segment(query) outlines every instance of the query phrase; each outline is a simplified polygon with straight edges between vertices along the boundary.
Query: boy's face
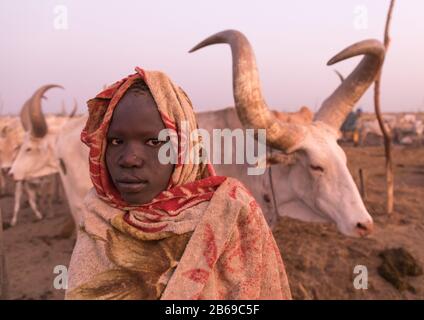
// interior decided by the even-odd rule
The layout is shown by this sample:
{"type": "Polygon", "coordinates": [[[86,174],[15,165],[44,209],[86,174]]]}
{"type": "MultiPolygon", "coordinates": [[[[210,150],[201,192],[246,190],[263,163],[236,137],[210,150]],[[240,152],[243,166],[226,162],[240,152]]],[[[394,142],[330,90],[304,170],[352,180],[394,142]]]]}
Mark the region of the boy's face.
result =
{"type": "Polygon", "coordinates": [[[157,140],[160,130],[165,128],[155,102],[150,93],[142,94],[129,90],[115,108],[107,135],[107,147],[105,157],[107,166],[111,179],[123,199],[129,204],[138,205],[149,203],[157,194],[166,189],[173,170],[173,164],[160,164],[158,156],[159,148],[165,143],[157,140]]]}

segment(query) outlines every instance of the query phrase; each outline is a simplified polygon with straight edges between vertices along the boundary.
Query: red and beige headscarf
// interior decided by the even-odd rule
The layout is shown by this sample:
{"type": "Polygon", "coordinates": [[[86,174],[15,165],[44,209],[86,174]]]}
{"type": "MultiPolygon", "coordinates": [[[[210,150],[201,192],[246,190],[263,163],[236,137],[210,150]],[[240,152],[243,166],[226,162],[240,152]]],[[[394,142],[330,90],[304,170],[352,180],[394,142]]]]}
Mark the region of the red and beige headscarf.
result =
{"type": "MultiPolygon", "coordinates": [[[[151,222],[158,222],[163,219],[167,220],[173,216],[178,216],[180,212],[204,201],[209,201],[221,183],[225,181],[225,177],[216,176],[211,163],[185,163],[182,155],[184,147],[189,150],[200,150],[197,145],[198,141],[193,141],[186,136],[185,132],[191,132],[197,128],[195,116],[190,100],[182,89],[174,84],[164,73],[144,70],[137,67],[135,73],[115,83],[100,93],[94,99],[88,100],[89,117],[85,127],[81,134],[82,141],[90,148],[89,159],[90,176],[98,197],[113,207],[141,214],[137,215],[126,214],[124,218],[128,223],[141,229],[151,222]],[[110,179],[105,161],[106,141],[107,133],[114,110],[120,100],[135,81],[143,79],[148,87],[155,101],[165,127],[176,131],[178,138],[178,159],[166,190],[157,195],[150,203],[137,206],[127,204],[122,198],[110,179]],[[183,130],[182,123],[189,127],[183,130]]],[[[151,230],[145,227],[143,231],[152,231],[162,228],[155,223],[156,227],[151,230]]]]}

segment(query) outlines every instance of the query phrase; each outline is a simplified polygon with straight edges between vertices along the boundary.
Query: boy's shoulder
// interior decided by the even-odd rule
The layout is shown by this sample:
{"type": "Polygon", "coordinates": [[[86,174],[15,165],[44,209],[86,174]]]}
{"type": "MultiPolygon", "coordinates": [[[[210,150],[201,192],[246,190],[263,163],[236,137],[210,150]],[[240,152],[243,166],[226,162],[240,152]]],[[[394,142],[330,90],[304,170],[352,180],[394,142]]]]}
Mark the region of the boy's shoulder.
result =
{"type": "Polygon", "coordinates": [[[229,197],[235,200],[239,200],[248,204],[252,201],[256,201],[249,189],[239,180],[235,178],[231,177],[227,177],[224,183],[223,182],[223,187],[225,188],[228,193],[229,197]]]}
{"type": "Polygon", "coordinates": [[[240,210],[237,219],[241,221],[247,220],[251,224],[257,225],[268,229],[268,225],[264,216],[262,209],[248,188],[239,180],[231,177],[227,177],[226,181],[220,186],[224,188],[221,191],[225,193],[225,197],[222,197],[230,201],[234,201],[234,208],[238,208],[240,210]]]}

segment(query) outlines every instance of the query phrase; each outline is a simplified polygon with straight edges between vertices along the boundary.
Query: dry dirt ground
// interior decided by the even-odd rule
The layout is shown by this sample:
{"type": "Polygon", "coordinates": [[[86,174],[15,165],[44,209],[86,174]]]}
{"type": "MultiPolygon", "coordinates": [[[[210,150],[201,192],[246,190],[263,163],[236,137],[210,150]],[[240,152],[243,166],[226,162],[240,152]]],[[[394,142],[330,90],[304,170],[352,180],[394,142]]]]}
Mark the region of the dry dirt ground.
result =
{"type": "MultiPolygon", "coordinates": [[[[417,260],[419,264],[424,265],[424,147],[418,148],[396,146],[394,150],[395,174],[395,209],[393,214],[389,216],[385,214],[385,195],[384,152],[382,147],[366,147],[356,148],[345,146],[352,174],[357,181],[360,167],[365,171],[367,195],[366,205],[375,221],[375,231],[372,236],[364,239],[349,238],[341,235],[333,225],[304,223],[288,218],[282,218],[274,232],[275,237],[283,256],[294,298],[299,299],[424,299],[424,276],[410,277],[406,279],[415,289],[415,293],[408,290],[400,291],[378,274],[377,269],[381,262],[379,254],[383,249],[402,247],[412,254],[417,260]],[[353,281],[356,275],[353,271],[356,265],[365,265],[368,271],[368,290],[358,290],[354,288],[353,281]]],[[[68,265],[75,240],[74,236],[67,238],[57,237],[69,216],[68,206],[65,202],[53,205],[53,215],[37,222],[29,207],[23,209],[16,227],[5,230],[4,235],[9,281],[9,299],[62,299],[65,291],[52,288],[55,275],[52,270],[58,265],[68,265]]],[[[0,198],[5,222],[10,221],[13,205],[13,196],[0,198]]]]}

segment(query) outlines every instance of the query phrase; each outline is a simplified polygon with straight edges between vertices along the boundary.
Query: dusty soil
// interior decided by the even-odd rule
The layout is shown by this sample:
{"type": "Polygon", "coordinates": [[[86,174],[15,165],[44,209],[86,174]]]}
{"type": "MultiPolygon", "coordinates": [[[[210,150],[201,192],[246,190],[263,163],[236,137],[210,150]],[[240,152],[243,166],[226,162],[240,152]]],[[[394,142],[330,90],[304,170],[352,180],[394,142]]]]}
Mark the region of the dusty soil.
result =
{"type": "MultiPolygon", "coordinates": [[[[381,262],[379,254],[383,249],[402,247],[414,256],[420,265],[424,266],[424,148],[412,148],[396,146],[394,150],[395,172],[395,209],[393,214],[389,216],[385,214],[385,197],[384,152],[382,147],[366,147],[356,148],[345,146],[352,174],[359,182],[358,169],[362,167],[366,176],[366,188],[367,194],[366,205],[375,221],[375,231],[370,237],[363,239],[350,238],[342,236],[333,225],[305,223],[288,218],[281,218],[274,234],[284,259],[293,295],[297,299],[424,299],[424,276],[410,277],[406,280],[415,288],[415,293],[408,290],[400,291],[378,274],[377,269],[381,262]],[[353,281],[356,275],[353,271],[356,265],[366,266],[368,271],[368,290],[358,290],[354,288],[353,281]]],[[[62,228],[69,216],[69,211],[66,201],[54,204],[51,215],[38,222],[29,207],[22,209],[17,226],[4,231],[10,299],[63,299],[64,291],[53,288],[53,281],[57,275],[52,272],[57,265],[68,265],[75,240],[74,236],[67,238],[59,237],[62,228]]],[[[0,197],[0,202],[5,222],[10,221],[13,208],[13,196],[0,197]]]]}
{"type": "Polygon", "coordinates": [[[281,219],[274,233],[284,259],[294,298],[301,299],[424,299],[424,276],[414,277],[407,279],[416,290],[415,294],[407,290],[400,292],[378,274],[377,269],[381,262],[379,254],[383,249],[402,247],[412,254],[422,266],[424,262],[424,148],[409,148],[396,146],[394,150],[395,186],[395,204],[394,211],[389,217],[385,212],[385,166],[384,151],[382,147],[364,147],[360,148],[344,147],[348,158],[348,164],[354,178],[359,181],[358,171],[360,167],[365,171],[367,198],[365,203],[375,222],[375,231],[370,237],[363,239],[347,238],[338,233],[334,226],[322,224],[310,224],[285,218],[281,219]],[[363,265],[368,268],[368,290],[356,290],[353,285],[353,279],[358,275],[353,272],[355,265],[363,265]]]}

